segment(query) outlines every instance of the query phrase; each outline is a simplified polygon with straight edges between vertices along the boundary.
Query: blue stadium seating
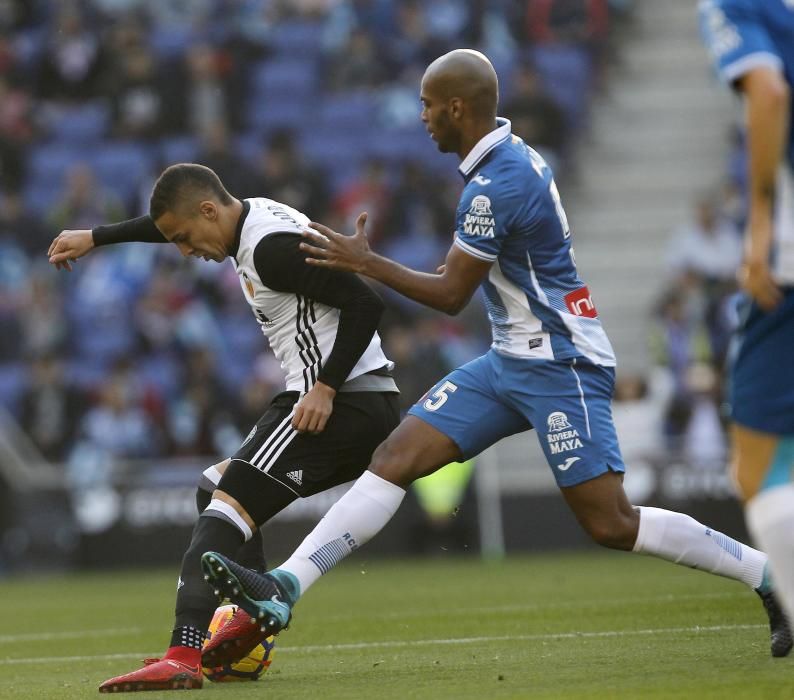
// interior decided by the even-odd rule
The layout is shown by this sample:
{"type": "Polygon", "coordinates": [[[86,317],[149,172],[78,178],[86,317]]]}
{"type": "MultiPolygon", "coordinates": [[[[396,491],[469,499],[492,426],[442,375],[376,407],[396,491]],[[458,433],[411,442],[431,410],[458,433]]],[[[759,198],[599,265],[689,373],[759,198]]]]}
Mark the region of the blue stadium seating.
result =
{"type": "Polygon", "coordinates": [[[64,109],[50,127],[50,135],[54,140],[73,145],[95,144],[99,142],[106,136],[110,122],[110,108],[105,102],[93,101],[76,106],[71,106],[64,109]]]}
{"type": "Polygon", "coordinates": [[[297,53],[303,56],[311,56],[319,54],[322,49],[322,37],[324,29],[322,23],[307,21],[291,20],[281,22],[269,38],[268,43],[275,53],[283,55],[293,55],[297,53]]]}
{"type": "Polygon", "coordinates": [[[531,59],[541,77],[544,87],[565,111],[571,127],[577,129],[584,126],[590,96],[592,81],[592,61],[587,50],[579,46],[553,45],[535,46],[531,51],[531,59]]]}
{"type": "Polygon", "coordinates": [[[92,149],[61,142],[56,142],[34,146],[30,150],[28,160],[28,176],[26,185],[24,189],[24,198],[26,206],[32,211],[47,212],[61,197],[67,172],[82,162],[86,162],[92,155],[92,149]]]}
{"type": "Polygon", "coordinates": [[[246,109],[246,122],[249,128],[262,134],[281,128],[299,129],[306,125],[311,117],[311,108],[304,97],[277,97],[271,93],[251,93],[246,109]]]}
{"type": "Polygon", "coordinates": [[[136,143],[111,142],[106,144],[94,154],[91,163],[94,167],[99,181],[102,185],[111,189],[119,196],[126,201],[133,196],[146,177],[151,174],[154,167],[154,161],[150,150],[142,144],[136,143]]]}
{"type": "Polygon", "coordinates": [[[354,130],[339,130],[317,126],[304,130],[300,135],[300,148],[307,158],[331,171],[335,169],[353,166],[358,167],[363,161],[367,155],[364,147],[366,143],[366,133],[354,130]]]}
{"type": "Polygon", "coordinates": [[[189,136],[179,136],[161,139],[158,151],[159,159],[163,167],[176,163],[189,162],[194,162],[198,156],[199,152],[199,143],[196,138],[189,136]]]}
{"type": "Polygon", "coordinates": [[[34,146],[30,150],[28,160],[28,181],[44,186],[59,185],[64,181],[66,173],[77,163],[84,162],[90,157],[92,151],[69,143],[56,142],[34,146]]]}
{"type": "Polygon", "coordinates": [[[154,25],[150,30],[149,37],[150,45],[159,56],[167,58],[170,57],[179,57],[182,53],[186,51],[195,40],[191,27],[189,25],[179,26],[172,25],[166,26],[162,26],[154,25]]]}
{"type": "Polygon", "coordinates": [[[251,96],[260,99],[269,98],[273,100],[289,97],[295,98],[302,97],[313,97],[317,91],[318,75],[316,62],[310,58],[276,58],[259,62],[251,67],[251,96]]]}
{"type": "Polygon", "coordinates": [[[249,165],[254,165],[260,157],[265,147],[265,141],[261,132],[255,131],[249,131],[244,133],[235,135],[232,140],[233,144],[234,153],[249,165]]]}
{"type": "Polygon", "coordinates": [[[326,95],[319,104],[316,117],[320,124],[329,129],[368,129],[373,124],[378,106],[377,99],[371,92],[358,90],[326,95]]]}
{"type": "Polygon", "coordinates": [[[0,405],[2,405],[13,413],[17,410],[19,402],[26,387],[28,376],[28,371],[27,364],[22,362],[16,363],[0,363],[0,405]]]}

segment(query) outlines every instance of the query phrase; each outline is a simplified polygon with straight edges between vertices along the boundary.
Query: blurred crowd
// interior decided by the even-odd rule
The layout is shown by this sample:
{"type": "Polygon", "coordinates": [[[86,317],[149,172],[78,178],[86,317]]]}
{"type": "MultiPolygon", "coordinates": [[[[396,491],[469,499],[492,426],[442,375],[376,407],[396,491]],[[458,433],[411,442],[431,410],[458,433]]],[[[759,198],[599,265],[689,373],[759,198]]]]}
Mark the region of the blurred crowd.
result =
{"type": "Polygon", "coordinates": [[[651,355],[657,367],[663,370],[660,395],[663,399],[661,417],[663,449],[679,454],[692,464],[706,467],[724,464],[728,447],[726,428],[727,361],[731,350],[731,337],[738,323],[740,302],[738,274],[743,254],[743,236],[746,213],[746,171],[745,152],[741,132],[731,130],[727,166],[721,181],[693,195],[690,217],[670,236],[666,261],[666,284],[656,306],[650,341],[651,355]]]}
{"type": "MultiPolygon", "coordinates": [[[[426,63],[454,47],[476,47],[488,54],[499,72],[503,114],[513,120],[514,131],[543,153],[562,177],[575,168],[575,143],[586,128],[590,95],[600,89],[610,57],[610,29],[629,13],[623,0],[0,0],[0,355],[0,397],[48,461],[68,463],[74,483],[91,480],[110,460],[232,453],[284,379],[242,297],[232,266],[182,260],[171,246],[137,244],[99,251],[78,262],[72,273],[56,272],[46,261],[47,244],[62,229],[87,228],[146,212],[153,178],[171,162],[192,161],[212,166],[235,196],[270,196],[340,230],[350,230],[359,211],[368,210],[370,239],[376,249],[410,266],[433,271],[449,246],[460,186],[455,157],[439,155],[419,121],[418,85],[426,63]]],[[[382,332],[407,407],[449,369],[489,346],[487,325],[476,307],[455,318],[440,317],[383,290],[389,301],[382,332]]],[[[691,312],[692,300],[667,300],[669,317],[691,312]]],[[[663,345],[672,358],[694,344],[694,339],[663,345]]]]}

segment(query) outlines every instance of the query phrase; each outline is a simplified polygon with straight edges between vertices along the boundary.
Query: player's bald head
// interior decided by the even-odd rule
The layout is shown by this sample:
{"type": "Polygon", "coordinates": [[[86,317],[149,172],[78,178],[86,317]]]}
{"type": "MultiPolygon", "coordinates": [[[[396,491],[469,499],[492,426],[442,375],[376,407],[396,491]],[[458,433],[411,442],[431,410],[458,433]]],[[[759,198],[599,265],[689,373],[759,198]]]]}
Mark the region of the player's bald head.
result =
{"type": "Polygon", "coordinates": [[[496,117],[498,98],[498,82],[496,73],[491,63],[485,55],[477,51],[469,49],[457,49],[443,55],[431,63],[426,70],[422,80],[422,87],[444,101],[456,98],[462,99],[476,118],[492,119],[496,117]]]}

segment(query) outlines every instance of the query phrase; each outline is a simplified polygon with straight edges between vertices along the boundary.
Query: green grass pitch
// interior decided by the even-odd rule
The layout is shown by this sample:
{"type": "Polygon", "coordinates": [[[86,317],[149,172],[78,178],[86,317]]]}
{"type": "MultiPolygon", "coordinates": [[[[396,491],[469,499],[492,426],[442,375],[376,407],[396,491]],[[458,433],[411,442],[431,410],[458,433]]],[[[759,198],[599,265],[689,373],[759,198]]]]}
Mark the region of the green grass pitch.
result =
{"type": "MultiPolygon", "coordinates": [[[[292,628],[279,637],[271,670],[256,683],[206,684],[197,697],[223,698],[334,699],[603,698],[794,698],[794,658],[774,659],[769,656],[767,623],[759,600],[741,584],[645,558],[615,553],[595,553],[514,557],[501,562],[484,563],[473,559],[441,559],[420,561],[366,560],[361,554],[321,580],[297,606],[292,628]]],[[[133,670],[144,656],[162,654],[171,625],[176,572],[126,572],[8,580],[0,583],[0,697],[54,700],[98,697],[96,686],[106,678],[133,670]]],[[[174,691],[145,693],[146,700],[174,697],[174,691]]]]}

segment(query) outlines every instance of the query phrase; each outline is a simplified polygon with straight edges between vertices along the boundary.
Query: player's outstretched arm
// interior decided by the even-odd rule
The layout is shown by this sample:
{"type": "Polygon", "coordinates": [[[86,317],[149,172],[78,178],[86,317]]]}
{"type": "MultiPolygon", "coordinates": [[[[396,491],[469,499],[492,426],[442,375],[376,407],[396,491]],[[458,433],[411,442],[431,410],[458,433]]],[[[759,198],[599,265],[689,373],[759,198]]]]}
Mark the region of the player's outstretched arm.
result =
{"type": "Polygon", "coordinates": [[[88,230],[63,230],[52,242],[48,250],[49,262],[59,269],[71,271],[73,262],[90,252],[94,247],[92,232],[88,230]]]}
{"type": "Polygon", "coordinates": [[[356,233],[352,236],[342,235],[319,223],[310,224],[312,230],[304,231],[304,237],[308,240],[301,245],[301,249],[309,255],[306,261],[310,265],[355,272],[375,279],[414,301],[452,315],[459,313],[466,305],[476,289],[488,273],[492,263],[474,258],[455,246],[450,248],[445,261],[438,274],[419,272],[373,252],[369,247],[365,230],[366,213],[362,213],[356,221],[356,233]]]}
{"type": "Polygon", "coordinates": [[[87,254],[95,247],[125,242],[151,242],[162,243],[169,242],[162,235],[151,218],[147,215],[109,225],[99,226],[91,230],[63,230],[52,242],[48,251],[49,262],[59,269],[71,270],[71,263],[87,254]]]}
{"type": "Polygon", "coordinates": [[[745,235],[745,260],[740,275],[740,284],[762,309],[771,310],[782,300],[782,294],[770,271],[769,258],[773,235],[773,210],[776,176],[784,155],[789,116],[790,90],[782,74],[768,67],[759,67],[749,72],[743,77],[739,86],[747,98],[746,113],[749,160],[749,212],[747,228],[745,235]]]}

